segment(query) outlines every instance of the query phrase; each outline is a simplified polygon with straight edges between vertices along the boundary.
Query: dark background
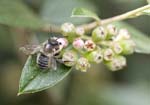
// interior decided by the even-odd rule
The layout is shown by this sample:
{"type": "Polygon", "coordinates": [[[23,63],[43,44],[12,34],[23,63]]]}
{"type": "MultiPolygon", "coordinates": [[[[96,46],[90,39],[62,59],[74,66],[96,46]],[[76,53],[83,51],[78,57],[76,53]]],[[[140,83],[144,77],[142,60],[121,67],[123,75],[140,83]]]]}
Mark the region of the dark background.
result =
{"type": "MultiPolygon", "coordinates": [[[[131,55],[127,57],[128,66],[122,70],[115,72],[110,71],[102,65],[94,65],[88,72],[84,73],[75,70],[71,72],[71,74],[57,85],[47,90],[33,94],[17,96],[20,74],[27,57],[22,53],[18,51],[19,47],[27,43],[35,43],[38,41],[42,42],[47,39],[49,35],[45,33],[39,32],[35,32],[26,30],[19,28],[10,27],[1,24],[0,27],[0,105],[63,105],[150,105],[150,55],[138,54],[131,55]]],[[[75,7],[84,7],[96,12],[102,19],[117,15],[135,9],[147,4],[146,0],[22,0],[22,3],[26,6],[39,17],[48,23],[61,24],[68,21],[71,21],[75,24],[79,24],[91,21],[87,19],[70,18],[71,11],[75,7]]],[[[143,16],[135,19],[131,19],[126,21],[127,22],[143,32],[150,35],[150,18],[147,16],[143,16]]]]}

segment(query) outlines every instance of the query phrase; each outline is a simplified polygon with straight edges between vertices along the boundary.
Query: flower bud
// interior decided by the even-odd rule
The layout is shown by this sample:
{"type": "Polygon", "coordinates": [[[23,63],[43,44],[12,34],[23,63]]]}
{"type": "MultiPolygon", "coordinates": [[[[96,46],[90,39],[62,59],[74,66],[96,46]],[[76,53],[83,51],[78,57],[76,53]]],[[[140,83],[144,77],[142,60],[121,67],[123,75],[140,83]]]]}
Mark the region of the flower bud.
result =
{"type": "Polygon", "coordinates": [[[127,54],[132,54],[134,52],[135,48],[135,42],[134,44],[133,40],[121,40],[123,41],[119,41],[119,43],[121,46],[123,50],[122,49],[122,54],[129,55],[127,54]]]}
{"type": "Polygon", "coordinates": [[[84,49],[87,51],[93,51],[95,49],[96,45],[92,40],[86,40],[84,45],[84,49]]]}
{"type": "Polygon", "coordinates": [[[76,63],[78,57],[76,52],[72,51],[68,51],[64,52],[64,53],[62,57],[62,60],[66,66],[74,66],[76,63]]]}
{"type": "Polygon", "coordinates": [[[118,34],[114,40],[115,41],[127,40],[130,39],[130,35],[127,29],[120,29],[118,34]]]}
{"type": "Polygon", "coordinates": [[[75,33],[75,26],[71,23],[64,23],[63,25],[62,23],[61,30],[63,35],[66,36],[74,35],[75,33]]]}
{"type": "Polygon", "coordinates": [[[84,35],[85,31],[84,28],[80,27],[77,27],[75,30],[76,34],[80,36],[84,35]]]}
{"type": "Polygon", "coordinates": [[[106,61],[106,65],[110,70],[115,71],[119,70],[126,66],[126,58],[123,56],[115,56],[111,61],[107,62],[106,61]]]}
{"type": "Polygon", "coordinates": [[[101,49],[98,49],[98,50],[90,52],[86,57],[90,62],[99,63],[103,61],[103,55],[101,49]]]}
{"type": "Polygon", "coordinates": [[[75,67],[77,70],[81,70],[82,72],[86,72],[89,67],[90,69],[90,64],[86,58],[82,57],[80,58],[79,58],[77,62],[75,67]]]}
{"type": "Polygon", "coordinates": [[[110,61],[113,59],[114,55],[114,53],[112,49],[108,48],[106,49],[104,49],[103,53],[103,57],[105,59],[103,60],[110,61]]]}
{"type": "Polygon", "coordinates": [[[113,50],[116,54],[118,54],[122,53],[123,49],[121,45],[119,45],[121,44],[117,42],[113,42],[111,46],[113,50]]]}
{"type": "Polygon", "coordinates": [[[79,50],[83,49],[84,45],[84,41],[80,38],[76,38],[73,42],[73,47],[78,50],[79,50]]]}
{"type": "Polygon", "coordinates": [[[59,44],[63,46],[63,48],[67,47],[68,45],[68,40],[65,38],[59,38],[56,40],[60,43],[59,44]]]}
{"type": "Polygon", "coordinates": [[[92,40],[96,42],[103,40],[105,40],[107,36],[107,31],[102,27],[100,26],[95,29],[94,30],[92,33],[92,40]]]}
{"type": "Polygon", "coordinates": [[[118,31],[116,27],[114,25],[110,24],[106,27],[107,29],[108,34],[107,39],[111,39],[115,36],[116,36],[118,31]]]}

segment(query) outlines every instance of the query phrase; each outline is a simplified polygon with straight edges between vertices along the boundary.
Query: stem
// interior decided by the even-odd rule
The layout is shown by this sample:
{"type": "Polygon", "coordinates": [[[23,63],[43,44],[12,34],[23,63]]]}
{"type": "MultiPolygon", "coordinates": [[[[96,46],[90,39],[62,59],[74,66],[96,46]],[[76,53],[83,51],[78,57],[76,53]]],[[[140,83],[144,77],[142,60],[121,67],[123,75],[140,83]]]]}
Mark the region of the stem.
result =
{"type": "Polygon", "coordinates": [[[101,22],[94,22],[87,24],[85,24],[78,27],[82,27],[86,30],[84,31],[88,31],[94,28],[99,25],[103,25],[118,21],[119,21],[130,18],[133,16],[139,15],[138,14],[138,13],[143,11],[147,9],[150,9],[150,5],[145,5],[147,6],[144,6],[140,8],[130,11],[120,15],[116,16],[106,19],[101,20],[101,22]]]}
{"type": "Polygon", "coordinates": [[[145,5],[147,6],[144,6],[140,8],[130,11],[121,15],[116,16],[111,18],[106,19],[102,21],[102,24],[108,24],[108,23],[122,20],[130,18],[136,16],[141,16],[137,13],[139,13],[147,9],[150,9],[150,5],[145,5]]]}
{"type": "Polygon", "coordinates": [[[45,26],[40,29],[40,31],[52,33],[61,33],[60,27],[52,24],[46,24],[45,26]]]}
{"type": "MultiPolygon", "coordinates": [[[[100,21],[96,21],[91,23],[78,26],[79,27],[84,28],[85,32],[87,32],[99,25],[103,25],[118,21],[124,20],[130,18],[134,16],[139,16],[142,14],[137,14],[147,9],[150,9],[150,5],[146,5],[146,6],[141,7],[131,11],[125,13],[120,15],[116,16],[106,19],[104,19],[100,21]]],[[[41,31],[48,32],[57,33],[61,33],[60,27],[52,25],[44,25],[46,26],[42,28],[41,31]]]]}

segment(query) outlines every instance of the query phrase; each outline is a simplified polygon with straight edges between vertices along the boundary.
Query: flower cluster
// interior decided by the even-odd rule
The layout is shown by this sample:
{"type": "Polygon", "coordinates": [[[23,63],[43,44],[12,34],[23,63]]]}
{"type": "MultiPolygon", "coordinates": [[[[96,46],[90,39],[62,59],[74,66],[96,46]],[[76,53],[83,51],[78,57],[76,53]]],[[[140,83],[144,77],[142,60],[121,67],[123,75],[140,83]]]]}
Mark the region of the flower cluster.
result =
{"type": "Polygon", "coordinates": [[[77,28],[71,23],[65,23],[61,26],[61,30],[64,37],[60,41],[62,42],[64,46],[64,48],[62,52],[62,60],[65,65],[68,66],[72,67],[73,66],[78,70],[80,70],[84,72],[88,69],[90,68],[90,64],[93,63],[104,63],[110,70],[114,71],[119,70],[126,66],[126,60],[125,55],[128,55],[133,53],[134,52],[135,44],[131,38],[129,33],[128,30],[124,29],[117,29],[114,25],[110,24],[106,26],[99,26],[92,30],[91,35],[85,35],[85,33],[84,29],[79,27],[77,28]]]}

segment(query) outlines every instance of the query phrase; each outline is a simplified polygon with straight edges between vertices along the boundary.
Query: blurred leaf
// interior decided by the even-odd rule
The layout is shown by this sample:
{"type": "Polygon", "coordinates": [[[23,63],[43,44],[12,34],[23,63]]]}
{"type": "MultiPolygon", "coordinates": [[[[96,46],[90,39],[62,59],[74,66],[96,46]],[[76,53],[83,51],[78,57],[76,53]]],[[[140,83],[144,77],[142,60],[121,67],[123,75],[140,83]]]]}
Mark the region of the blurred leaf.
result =
{"type": "Polygon", "coordinates": [[[150,105],[150,99],[149,101],[150,97],[149,90],[148,86],[147,86],[143,84],[138,84],[140,85],[125,85],[121,86],[117,85],[109,85],[102,89],[99,94],[100,94],[100,96],[101,100],[105,102],[104,105],[150,105]],[[115,93],[115,97],[114,95],[115,93]]]}
{"type": "Polygon", "coordinates": [[[29,56],[29,58],[28,58],[26,63],[23,69],[20,81],[19,89],[19,93],[18,94],[32,93],[44,90],[48,88],[53,86],[59,82],[70,73],[71,69],[70,68],[65,66],[61,64],[58,64],[57,69],[58,70],[44,70],[46,71],[39,69],[36,65],[36,56],[29,56]]]}
{"type": "Polygon", "coordinates": [[[43,23],[39,18],[38,20],[37,16],[32,13],[30,9],[25,6],[21,1],[22,0],[0,0],[0,23],[3,24],[10,26],[20,27],[27,28],[36,29],[40,28],[43,24],[43,23]]]}
{"type": "Polygon", "coordinates": [[[1,25],[0,26],[0,49],[2,54],[2,51],[6,51],[10,53],[13,49],[12,50],[13,45],[13,41],[11,36],[12,34],[9,29],[8,27],[1,25]],[[12,49],[11,51],[9,50],[12,49]],[[9,42],[8,40],[9,38],[9,42]]]}
{"type": "Polygon", "coordinates": [[[143,33],[136,29],[130,25],[124,22],[117,22],[113,23],[118,27],[120,28],[124,28],[128,29],[129,33],[130,32],[132,38],[136,44],[136,49],[135,49],[137,53],[139,53],[150,54],[150,46],[149,48],[150,42],[150,38],[143,33]]]}
{"type": "Polygon", "coordinates": [[[150,0],[147,0],[148,4],[150,4],[150,0]]]}
{"type": "Polygon", "coordinates": [[[74,8],[72,12],[71,18],[72,17],[89,17],[94,19],[98,21],[100,21],[100,20],[96,13],[93,12],[87,9],[83,8],[74,8]]]}
{"type": "Polygon", "coordinates": [[[59,25],[64,23],[65,22],[71,22],[75,24],[80,24],[85,23],[91,21],[91,19],[89,18],[78,18],[80,19],[71,18],[70,15],[73,9],[74,8],[79,7],[88,8],[89,10],[96,11],[96,9],[94,5],[93,3],[92,5],[92,1],[86,0],[62,0],[64,1],[60,0],[45,0],[45,2],[44,2],[41,10],[41,14],[44,21],[45,20],[47,22],[55,24],[59,24],[59,25]]]}

